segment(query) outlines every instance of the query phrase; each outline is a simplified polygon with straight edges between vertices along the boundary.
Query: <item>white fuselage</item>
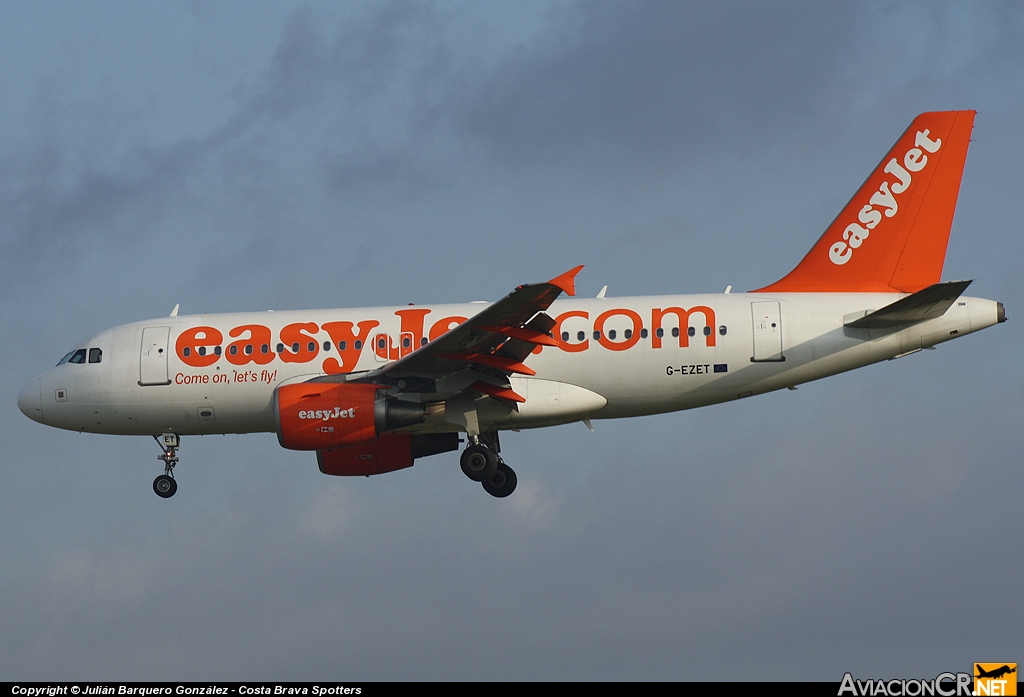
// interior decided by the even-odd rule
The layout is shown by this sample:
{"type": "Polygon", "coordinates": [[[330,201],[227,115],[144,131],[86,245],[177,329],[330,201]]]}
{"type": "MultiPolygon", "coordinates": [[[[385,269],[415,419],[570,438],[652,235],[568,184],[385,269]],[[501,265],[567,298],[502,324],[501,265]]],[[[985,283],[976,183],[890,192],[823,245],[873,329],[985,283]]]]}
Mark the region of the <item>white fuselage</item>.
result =
{"type": "MultiPolygon", "coordinates": [[[[530,428],[580,420],[637,416],[699,407],[792,386],[912,352],[993,325],[998,321],[997,302],[962,296],[940,317],[893,330],[849,329],[843,324],[894,302],[901,294],[839,293],[763,294],[759,293],[558,300],[547,311],[558,322],[551,333],[562,345],[543,348],[523,361],[537,376],[511,378],[512,388],[527,400],[519,406],[482,396],[467,406],[464,388],[476,378],[472,374],[450,376],[407,398],[445,406],[414,431],[464,430],[463,412],[477,408],[482,429],[530,428]]],[[[470,304],[179,316],[132,323],[101,332],[79,345],[82,349],[101,349],[99,362],[64,363],[42,374],[20,394],[19,407],[37,421],[69,430],[128,435],[274,432],[273,392],[278,386],[329,374],[375,370],[486,308],[486,304],[470,304]],[[194,346],[183,356],[184,334],[199,327],[210,328],[201,358],[194,346]],[[349,326],[352,332],[339,334],[338,326],[349,326]]]]}

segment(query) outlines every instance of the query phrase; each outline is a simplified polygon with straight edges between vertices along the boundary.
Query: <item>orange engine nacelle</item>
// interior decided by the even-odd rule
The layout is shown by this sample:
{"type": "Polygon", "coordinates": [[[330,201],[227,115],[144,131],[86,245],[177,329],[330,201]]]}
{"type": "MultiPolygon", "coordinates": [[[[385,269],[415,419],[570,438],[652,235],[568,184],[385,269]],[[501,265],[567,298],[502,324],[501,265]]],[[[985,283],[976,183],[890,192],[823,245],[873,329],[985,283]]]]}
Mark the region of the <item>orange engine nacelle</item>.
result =
{"type": "Polygon", "coordinates": [[[382,435],[374,440],[331,450],[317,452],[318,463],[321,473],[338,476],[367,476],[389,472],[412,466],[415,459],[446,452],[458,450],[460,441],[458,433],[413,434],[399,433],[382,435]]]}
{"type": "Polygon", "coordinates": [[[274,390],[274,414],[277,419],[277,438],[283,447],[295,450],[322,450],[360,443],[377,437],[377,430],[373,422],[373,405],[377,398],[377,385],[313,382],[304,382],[296,385],[284,385],[274,390]]]}
{"type": "Polygon", "coordinates": [[[426,413],[423,405],[386,396],[386,390],[377,385],[358,383],[305,382],[278,387],[274,393],[274,410],[279,441],[283,447],[298,450],[316,450],[321,471],[327,474],[345,476],[378,474],[412,466],[414,459],[458,449],[458,433],[433,433],[427,434],[389,433],[394,430],[423,423],[426,413]]]}
{"type": "Polygon", "coordinates": [[[317,453],[319,469],[325,474],[340,476],[370,476],[413,466],[413,457],[411,445],[411,436],[407,434],[393,434],[382,436],[372,441],[333,450],[321,451],[317,453]]]}
{"type": "Polygon", "coordinates": [[[382,433],[423,422],[424,412],[422,405],[385,397],[381,388],[372,384],[307,382],[281,386],[274,392],[274,409],[279,440],[283,447],[298,450],[328,450],[370,441],[382,433]]]}

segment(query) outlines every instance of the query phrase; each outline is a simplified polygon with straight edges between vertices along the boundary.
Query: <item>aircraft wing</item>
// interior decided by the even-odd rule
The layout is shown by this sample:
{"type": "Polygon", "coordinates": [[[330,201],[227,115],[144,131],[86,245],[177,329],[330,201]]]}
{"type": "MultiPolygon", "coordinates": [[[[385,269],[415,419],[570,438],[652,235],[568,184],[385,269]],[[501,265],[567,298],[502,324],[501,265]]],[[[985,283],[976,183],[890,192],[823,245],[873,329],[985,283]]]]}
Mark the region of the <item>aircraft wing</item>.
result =
{"type": "Polygon", "coordinates": [[[507,377],[512,374],[535,375],[534,371],[523,362],[539,346],[557,346],[557,342],[548,334],[556,322],[544,312],[562,292],[575,296],[575,277],[584,266],[580,265],[546,282],[519,286],[507,296],[424,346],[380,369],[359,377],[360,382],[413,376],[435,379],[470,369],[497,379],[498,385],[481,379],[472,384],[468,388],[496,397],[521,402],[526,401],[510,388],[507,377]]]}

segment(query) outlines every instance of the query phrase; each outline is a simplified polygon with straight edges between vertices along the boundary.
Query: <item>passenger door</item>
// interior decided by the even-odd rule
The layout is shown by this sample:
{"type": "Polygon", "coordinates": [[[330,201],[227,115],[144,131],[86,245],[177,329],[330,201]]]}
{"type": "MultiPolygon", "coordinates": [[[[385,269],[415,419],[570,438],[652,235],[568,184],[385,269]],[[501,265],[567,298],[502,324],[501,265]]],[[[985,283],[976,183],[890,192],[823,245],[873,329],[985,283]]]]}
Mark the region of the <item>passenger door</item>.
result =
{"type": "Polygon", "coordinates": [[[168,375],[168,369],[167,350],[170,327],[145,327],[143,331],[140,355],[140,386],[167,385],[171,382],[168,375]]]}
{"type": "Polygon", "coordinates": [[[780,305],[778,301],[760,301],[751,303],[753,327],[753,362],[769,362],[784,361],[780,305]]]}

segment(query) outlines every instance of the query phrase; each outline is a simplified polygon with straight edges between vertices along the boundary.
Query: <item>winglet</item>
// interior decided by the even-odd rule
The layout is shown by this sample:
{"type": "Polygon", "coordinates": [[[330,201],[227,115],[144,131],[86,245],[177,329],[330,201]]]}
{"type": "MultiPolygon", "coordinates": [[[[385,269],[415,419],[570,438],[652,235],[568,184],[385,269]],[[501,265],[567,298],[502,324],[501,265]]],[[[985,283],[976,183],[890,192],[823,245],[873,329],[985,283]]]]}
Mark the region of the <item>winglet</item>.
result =
{"type": "Polygon", "coordinates": [[[580,265],[548,281],[548,283],[557,287],[570,296],[575,296],[575,277],[584,267],[584,265],[580,265]]]}

